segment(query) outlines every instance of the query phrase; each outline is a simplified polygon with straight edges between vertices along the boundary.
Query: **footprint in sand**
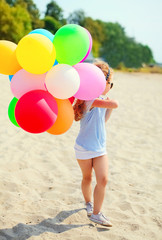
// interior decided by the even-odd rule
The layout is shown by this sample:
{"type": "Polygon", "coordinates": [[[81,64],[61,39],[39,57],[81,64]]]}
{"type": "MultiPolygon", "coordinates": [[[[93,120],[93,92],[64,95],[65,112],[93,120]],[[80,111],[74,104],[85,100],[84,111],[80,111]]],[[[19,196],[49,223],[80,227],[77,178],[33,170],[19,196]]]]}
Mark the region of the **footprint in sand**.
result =
{"type": "Polygon", "coordinates": [[[146,211],[144,207],[140,205],[136,204],[132,206],[134,207],[133,208],[134,212],[140,215],[142,214],[146,214],[146,211]]]}
{"type": "Polygon", "coordinates": [[[124,201],[119,204],[119,208],[123,211],[131,210],[132,212],[132,207],[130,203],[126,201],[124,201]]]}

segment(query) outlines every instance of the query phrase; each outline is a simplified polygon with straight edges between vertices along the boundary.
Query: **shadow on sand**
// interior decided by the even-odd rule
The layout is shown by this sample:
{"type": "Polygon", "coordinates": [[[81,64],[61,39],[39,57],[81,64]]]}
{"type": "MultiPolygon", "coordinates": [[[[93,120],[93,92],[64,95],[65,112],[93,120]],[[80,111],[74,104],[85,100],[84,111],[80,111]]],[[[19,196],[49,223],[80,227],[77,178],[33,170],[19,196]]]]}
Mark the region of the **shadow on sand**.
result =
{"type": "Polygon", "coordinates": [[[0,229],[0,240],[26,240],[32,236],[38,236],[43,233],[45,232],[60,233],[67,231],[74,228],[84,227],[85,226],[94,227],[94,225],[92,224],[61,224],[61,222],[62,222],[71,215],[76,213],[84,209],[85,208],[79,208],[81,209],[76,209],[68,211],[62,211],[56,215],[56,217],[44,220],[38,224],[33,225],[29,225],[20,223],[15,226],[12,228],[4,229],[0,229]]]}

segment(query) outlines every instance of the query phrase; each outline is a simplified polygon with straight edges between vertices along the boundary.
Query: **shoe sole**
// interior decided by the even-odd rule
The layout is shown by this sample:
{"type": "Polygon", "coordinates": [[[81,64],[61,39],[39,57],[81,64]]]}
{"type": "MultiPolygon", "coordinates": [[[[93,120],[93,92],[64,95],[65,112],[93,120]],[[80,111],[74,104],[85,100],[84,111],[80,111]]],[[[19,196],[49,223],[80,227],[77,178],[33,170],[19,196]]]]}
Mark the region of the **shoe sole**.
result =
{"type": "Polygon", "coordinates": [[[108,227],[112,227],[112,224],[105,224],[102,222],[96,221],[98,220],[92,219],[90,218],[91,221],[97,224],[108,227]]]}

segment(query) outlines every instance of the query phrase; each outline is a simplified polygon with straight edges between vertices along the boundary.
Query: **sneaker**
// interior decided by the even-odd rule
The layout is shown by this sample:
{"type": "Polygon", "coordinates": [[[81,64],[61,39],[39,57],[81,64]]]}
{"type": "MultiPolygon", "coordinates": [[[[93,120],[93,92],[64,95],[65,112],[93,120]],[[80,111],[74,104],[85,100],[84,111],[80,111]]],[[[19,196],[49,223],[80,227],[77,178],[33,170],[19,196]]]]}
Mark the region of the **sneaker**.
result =
{"type": "Polygon", "coordinates": [[[111,227],[112,227],[112,224],[109,219],[104,216],[100,211],[97,215],[92,214],[89,219],[94,222],[100,224],[104,226],[111,227]]]}
{"type": "Polygon", "coordinates": [[[92,215],[93,211],[93,206],[92,202],[90,202],[86,203],[87,216],[90,217],[92,215]]]}

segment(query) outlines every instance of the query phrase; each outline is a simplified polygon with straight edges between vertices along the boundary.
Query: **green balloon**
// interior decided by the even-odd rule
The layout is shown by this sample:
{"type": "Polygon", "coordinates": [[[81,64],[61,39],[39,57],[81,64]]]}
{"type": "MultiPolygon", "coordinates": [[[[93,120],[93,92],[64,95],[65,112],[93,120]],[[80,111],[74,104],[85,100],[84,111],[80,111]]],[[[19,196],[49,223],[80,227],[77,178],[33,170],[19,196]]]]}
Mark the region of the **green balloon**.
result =
{"type": "Polygon", "coordinates": [[[90,43],[89,37],[87,32],[86,29],[78,25],[74,24],[67,24],[60,28],[56,33],[53,42],[54,45],[56,50],[56,55],[58,63],[67,64],[72,66],[80,62],[86,55],[88,51],[90,43]]]}
{"type": "Polygon", "coordinates": [[[8,108],[8,115],[10,120],[15,126],[19,127],[19,126],[16,120],[15,115],[15,108],[18,101],[18,99],[14,97],[11,101],[8,108]]]}

